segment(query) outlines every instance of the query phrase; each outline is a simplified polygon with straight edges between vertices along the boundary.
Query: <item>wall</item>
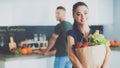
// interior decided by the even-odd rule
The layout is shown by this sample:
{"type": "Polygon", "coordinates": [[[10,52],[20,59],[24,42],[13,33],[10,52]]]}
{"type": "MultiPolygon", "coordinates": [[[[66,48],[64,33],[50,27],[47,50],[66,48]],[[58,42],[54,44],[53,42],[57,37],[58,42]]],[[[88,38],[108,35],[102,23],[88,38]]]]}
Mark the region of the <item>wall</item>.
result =
{"type": "Polygon", "coordinates": [[[47,4],[51,2],[45,2],[48,0],[43,1],[39,0],[18,0],[20,1],[16,0],[10,0],[12,1],[6,0],[0,0],[0,11],[1,9],[0,14],[0,23],[2,23],[2,26],[21,25],[34,25],[42,23],[47,24],[45,23],[49,21],[49,13],[48,15],[49,10],[47,9],[49,5],[47,4]],[[45,17],[46,19],[46,20],[44,19],[45,17]],[[44,12],[45,14],[42,13],[44,12]],[[44,11],[45,10],[47,11],[44,11]]]}
{"type": "Polygon", "coordinates": [[[119,8],[120,4],[120,0],[114,0],[114,23],[111,25],[105,25],[104,28],[104,33],[106,38],[110,39],[119,40],[120,42],[120,29],[119,31],[120,27],[120,12],[119,14],[120,10],[119,8]]]}
{"type": "Polygon", "coordinates": [[[65,7],[67,11],[66,12],[67,20],[72,21],[73,17],[72,19],[72,6],[75,1],[76,3],[76,0],[70,0],[68,3],[68,0],[60,1],[62,0],[9,0],[11,1],[7,0],[0,0],[0,24],[1,24],[0,26],[11,26],[18,25],[16,26],[21,25],[19,26],[24,25],[33,25],[31,26],[36,25],[34,26],[38,25],[36,26],[41,25],[55,25],[59,22],[56,21],[55,15],[55,11],[57,6],[63,6],[65,7]]]}
{"type": "Polygon", "coordinates": [[[100,25],[109,23],[113,23],[113,15],[112,11],[113,7],[112,4],[113,6],[113,0],[104,0],[106,1],[102,0],[69,0],[69,3],[68,0],[0,0],[0,24],[1,24],[0,26],[14,26],[33,25],[31,26],[36,25],[34,26],[43,25],[55,25],[59,22],[56,21],[55,15],[55,11],[57,6],[63,6],[65,7],[67,11],[66,12],[66,19],[72,23],[73,21],[72,12],[72,8],[73,4],[79,1],[82,1],[86,3],[89,7],[89,13],[90,11],[89,18],[89,22],[88,24],[92,25],[96,25],[100,24],[100,25]],[[111,21],[108,20],[110,19],[111,21]],[[101,4],[102,2],[102,6],[101,4]],[[105,6],[107,7],[104,7],[105,6]]]}
{"type": "MultiPolygon", "coordinates": [[[[105,25],[104,28],[104,33],[106,38],[111,39],[117,40],[120,41],[120,9],[119,8],[120,4],[120,0],[114,0],[114,23],[111,25],[105,25]]],[[[120,62],[120,58],[119,60],[120,54],[120,52],[118,51],[112,51],[112,59],[110,68],[120,68],[120,63],[119,65],[120,62]]]]}

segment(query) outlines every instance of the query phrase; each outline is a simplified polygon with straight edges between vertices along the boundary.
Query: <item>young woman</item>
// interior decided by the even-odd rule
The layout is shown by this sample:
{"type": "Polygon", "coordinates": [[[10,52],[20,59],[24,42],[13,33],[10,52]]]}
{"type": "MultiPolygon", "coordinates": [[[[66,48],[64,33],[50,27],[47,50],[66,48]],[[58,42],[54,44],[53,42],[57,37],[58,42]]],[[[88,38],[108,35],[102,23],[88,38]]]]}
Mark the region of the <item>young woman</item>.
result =
{"type": "MultiPolygon", "coordinates": [[[[74,19],[73,30],[70,30],[67,35],[68,45],[68,54],[71,61],[73,65],[73,68],[83,68],[81,63],[76,56],[75,51],[75,46],[74,45],[78,43],[76,42],[79,42],[82,38],[82,37],[86,38],[84,39],[87,40],[89,34],[93,34],[95,31],[91,29],[90,28],[88,24],[88,18],[89,10],[87,5],[83,2],[78,2],[74,4],[73,7],[73,17],[74,19]]],[[[101,68],[108,68],[110,62],[111,52],[110,48],[108,47],[106,47],[106,51],[107,51],[104,61],[103,66],[102,64],[101,68]]]]}

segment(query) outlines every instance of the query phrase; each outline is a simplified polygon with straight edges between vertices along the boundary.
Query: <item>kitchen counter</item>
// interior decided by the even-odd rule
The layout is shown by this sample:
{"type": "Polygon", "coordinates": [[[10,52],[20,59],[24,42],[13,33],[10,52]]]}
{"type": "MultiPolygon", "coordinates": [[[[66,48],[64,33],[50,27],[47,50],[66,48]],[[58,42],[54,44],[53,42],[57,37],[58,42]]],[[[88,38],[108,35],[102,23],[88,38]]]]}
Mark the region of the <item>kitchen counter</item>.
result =
{"type": "Polygon", "coordinates": [[[112,51],[120,51],[120,46],[115,46],[117,47],[110,47],[112,51]]]}
{"type": "Polygon", "coordinates": [[[44,56],[42,54],[38,54],[24,55],[12,55],[0,54],[0,68],[50,68],[48,67],[53,68],[54,62],[55,55],[54,57],[54,55],[44,56]]]}
{"type": "MultiPolygon", "coordinates": [[[[40,59],[50,57],[54,55],[44,56],[40,54],[36,54],[26,55],[10,55],[4,54],[0,54],[0,61],[10,61],[19,60],[23,60],[36,59],[40,59]]],[[[110,47],[112,51],[120,51],[120,46],[118,47],[110,47]]]]}
{"type": "Polygon", "coordinates": [[[33,54],[27,55],[19,55],[5,54],[0,54],[0,61],[11,61],[18,60],[22,60],[35,59],[40,59],[50,57],[55,56],[56,50],[53,50],[47,53],[49,54],[46,56],[42,55],[40,51],[39,50],[35,50],[34,49],[33,54]]]}
{"type": "MultiPolygon", "coordinates": [[[[40,54],[25,55],[12,55],[0,54],[0,68],[53,68],[54,62],[54,60],[55,56],[53,55],[48,56],[44,56],[40,54]]],[[[110,68],[119,68],[120,66],[119,67],[120,59],[119,61],[120,53],[120,47],[110,47],[112,51],[112,59],[110,68]]]]}
{"type": "Polygon", "coordinates": [[[50,56],[44,56],[40,54],[36,54],[26,55],[12,55],[0,54],[0,61],[11,61],[18,60],[22,60],[35,59],[39,58],[40,59],[45,58],[50,56]]]}

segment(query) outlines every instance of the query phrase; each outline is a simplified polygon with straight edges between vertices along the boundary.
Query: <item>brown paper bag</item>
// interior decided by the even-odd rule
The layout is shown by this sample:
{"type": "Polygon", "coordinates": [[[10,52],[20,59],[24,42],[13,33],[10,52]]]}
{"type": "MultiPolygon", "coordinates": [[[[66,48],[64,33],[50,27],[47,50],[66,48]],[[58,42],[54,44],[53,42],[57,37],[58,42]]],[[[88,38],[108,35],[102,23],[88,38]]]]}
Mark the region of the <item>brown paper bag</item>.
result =
{"type": "Polygon", "coordinates": [[[84,68],[101,68],[102,64],[103,64],[106,52],[106,49],[104,45],[94,45],[96,46],[91,46],[83,48],[76,48],[76,54],[83,67],[84,68]]]}

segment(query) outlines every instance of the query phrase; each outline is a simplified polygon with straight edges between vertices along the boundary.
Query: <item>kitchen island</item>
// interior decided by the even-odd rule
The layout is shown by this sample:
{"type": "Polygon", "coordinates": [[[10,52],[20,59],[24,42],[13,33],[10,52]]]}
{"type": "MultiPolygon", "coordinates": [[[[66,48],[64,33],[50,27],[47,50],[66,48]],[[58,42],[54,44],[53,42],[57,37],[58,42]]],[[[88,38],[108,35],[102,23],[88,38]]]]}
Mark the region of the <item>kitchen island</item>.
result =
{"type": "Polygon", "coordinates": [[[40,54],[25,55],[5,55],[1,54],[0,57],[0,68],[53,68],[54,60],[54,56],[44,56],[40,54]]]}

